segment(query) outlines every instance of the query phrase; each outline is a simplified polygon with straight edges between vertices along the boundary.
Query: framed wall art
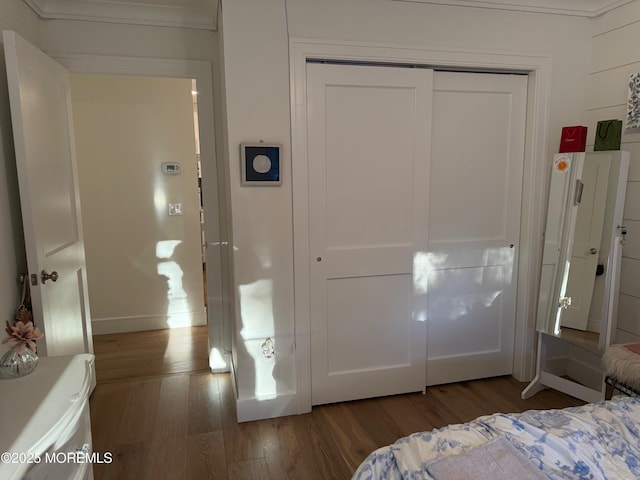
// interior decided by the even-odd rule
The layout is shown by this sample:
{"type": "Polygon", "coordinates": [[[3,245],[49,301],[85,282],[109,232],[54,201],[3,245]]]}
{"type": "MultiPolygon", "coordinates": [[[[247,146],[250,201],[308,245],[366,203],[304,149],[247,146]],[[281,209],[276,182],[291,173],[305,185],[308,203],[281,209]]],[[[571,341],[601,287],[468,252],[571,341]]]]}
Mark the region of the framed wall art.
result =
{"type": "Polygon", "coordinates": [[[634,73],[629,77],[628,92],[627,112],[626,127],[628,129],[640,127],[640,73],[634,73]]]}
{"type": "Polygon", "coordinates": [[[254,144],[241,144],[241,184],[249,186],[253,185],[262,186],[277,186],[281,185],[281,164],[280,159],[281,145],[273,144],[258,143],[254,144]]]}

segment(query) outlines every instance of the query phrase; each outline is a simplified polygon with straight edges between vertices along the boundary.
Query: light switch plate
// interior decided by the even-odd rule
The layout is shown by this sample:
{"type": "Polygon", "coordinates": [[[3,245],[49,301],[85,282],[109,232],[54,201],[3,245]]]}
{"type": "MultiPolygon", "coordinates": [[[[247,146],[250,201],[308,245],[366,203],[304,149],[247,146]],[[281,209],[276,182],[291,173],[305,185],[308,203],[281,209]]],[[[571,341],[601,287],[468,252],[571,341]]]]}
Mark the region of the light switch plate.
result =
{"type": "Polygon", "coordinates": [[[182,215],[182,210],[181,203],[169,203],[168,206],[168,212],[169,216],[178,216],[182,215]]]}

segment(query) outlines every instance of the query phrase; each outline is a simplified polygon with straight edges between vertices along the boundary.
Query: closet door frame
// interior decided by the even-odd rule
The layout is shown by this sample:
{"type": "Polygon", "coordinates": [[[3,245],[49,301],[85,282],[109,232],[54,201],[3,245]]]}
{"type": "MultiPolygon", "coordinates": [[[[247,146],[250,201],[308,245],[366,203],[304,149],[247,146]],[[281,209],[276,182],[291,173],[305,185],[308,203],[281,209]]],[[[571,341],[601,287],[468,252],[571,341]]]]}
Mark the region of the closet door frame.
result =
{"type": "Polygon", "coordinates": [[[530,381],[535,370],[535,313],[539,276],[537,267],[543,251],[538,241],[543,231],[543,206],[536,198],[535,192],[543,191],[546,165],[534,159],[546,159],[548,108],[550,95],[551,59],[550,55],[529,53],[506,55],[502,52],[449,51],[426,49],[401,49],[394,47],[329,42],[294,38],[290,40],[290,70],[292,137],[292,156],[295,160],[292,172],[293,193],[294,273],[296,284],[294,300],[297,383],[296,393],[298,414],[311,411],[311,370],[309,232],[308,161],[307,157],[306,64],[308,60],[346,61],[373,64],[409,64],[431,66],[435,69],[464,69],[469,71],[486,72],[518,73],[528,75],[527,104],[527,124],[525,136],[525,148],[520,246],[514,357],[514,377],[521,381],[530,381]]]}

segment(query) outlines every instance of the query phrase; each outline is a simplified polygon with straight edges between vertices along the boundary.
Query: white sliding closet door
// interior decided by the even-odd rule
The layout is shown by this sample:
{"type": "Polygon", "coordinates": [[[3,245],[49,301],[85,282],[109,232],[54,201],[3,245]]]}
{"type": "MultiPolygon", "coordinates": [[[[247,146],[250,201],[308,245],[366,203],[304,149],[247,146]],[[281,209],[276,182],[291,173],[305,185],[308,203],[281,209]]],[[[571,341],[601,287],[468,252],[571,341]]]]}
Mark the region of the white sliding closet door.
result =
{"type": "Polygon", "coordinates": [[[432,385],[507,374],[512,373],[516,306],[518,245],[520,232],[521,202],[524,149],[527,76],[513,75],[436,72],[434,78],[432,152],[429,185],[429,244],[426,265],[428,343],[427,384],[432,385]]]}
{"type": "Polygon", "coordinates": [[[458,73],[379,66],[307,64],[307,136],[309,213],[311,364],[312,404],[318,404],[421,390],[425,386],[512,373],[526,109],[527,77],[523,75],[458,73]]]}
{"type": "Polygon", "coordinates": [[[307,64],[307,112],[309,192],[310,284],[312,403],[319,404],[422,390],[425,384],[426,355],[425,290],[417,287],[413,266],[417,254],[426,250],[427,242],[428,189],[431,124],[432,70],[421,69],[344,65],[307,64]]]}

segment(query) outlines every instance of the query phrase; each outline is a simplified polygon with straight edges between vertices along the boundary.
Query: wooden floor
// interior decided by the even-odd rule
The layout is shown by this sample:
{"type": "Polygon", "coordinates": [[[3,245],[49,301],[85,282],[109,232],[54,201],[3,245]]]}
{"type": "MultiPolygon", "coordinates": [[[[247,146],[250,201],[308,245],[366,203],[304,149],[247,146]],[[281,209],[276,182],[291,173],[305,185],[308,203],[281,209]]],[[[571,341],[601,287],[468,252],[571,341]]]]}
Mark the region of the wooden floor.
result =
{"type": "Polygon", "coordinates": [[[182,373],[189,373],[208,370],[208,335],[207,326],[199,327],[148,331],[123,334],[94,335],[94,348],[97,380],[99,384],[117,380],[122,380],[132,378],[151,377],[182,373]]]}
{"type": "Polygon", "coordinates": [[[518,412],[530,409],[558,408],[585,403],[558,392],[546,390],[525,401],[520,399],[520,393],[526,385],[508,376],[429,388],[426,395],[418,393],[314,407],[313,413],[238,424],[236,418],[234,394],[229,374],[209,374],[206,365],[206,328],[199,328],[120,335],[101,335],[94,338],[98,384],[90,400],[94,452],[112,452],[114,459],[111,464],[94,464],[95,479],[127,479],[227,479],[318,480],[349,479],[362,460],[372,451],[411,433],[468,421],[481,415],[499,412],[518,412]]]}

